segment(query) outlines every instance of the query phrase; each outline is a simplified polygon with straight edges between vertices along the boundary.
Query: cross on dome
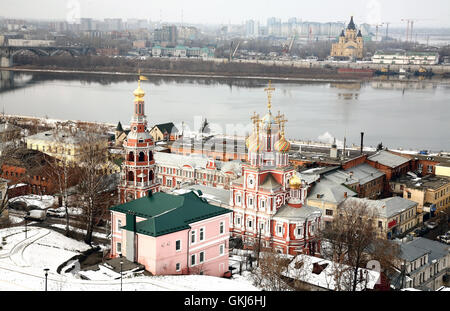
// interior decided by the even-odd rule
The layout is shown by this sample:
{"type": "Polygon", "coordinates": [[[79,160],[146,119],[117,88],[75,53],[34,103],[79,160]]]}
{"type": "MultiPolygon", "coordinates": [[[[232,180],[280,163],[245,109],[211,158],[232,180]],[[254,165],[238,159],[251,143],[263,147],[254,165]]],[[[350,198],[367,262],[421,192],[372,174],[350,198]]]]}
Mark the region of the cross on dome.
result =
{"type": "Polygon", "coordinates": [[[288,120],[285,118],[284,114],[282,115],[281,116],[280,111],[278,111],[278,113],[276,117],[275,118],[278,123],[280,127],[281,135],[284,136],[284,132],[285,124],[288,120]]]}
{"type": "Polygon", "coordinates": [[[270,112],[271,106],[272,92],[275,91],[275,87],[274,89],[271,85],[271,80],[269,80],[269,84],[267,88],[266,88],[263,90],[267,92],[268,102],[268,109],[270,112]]]}

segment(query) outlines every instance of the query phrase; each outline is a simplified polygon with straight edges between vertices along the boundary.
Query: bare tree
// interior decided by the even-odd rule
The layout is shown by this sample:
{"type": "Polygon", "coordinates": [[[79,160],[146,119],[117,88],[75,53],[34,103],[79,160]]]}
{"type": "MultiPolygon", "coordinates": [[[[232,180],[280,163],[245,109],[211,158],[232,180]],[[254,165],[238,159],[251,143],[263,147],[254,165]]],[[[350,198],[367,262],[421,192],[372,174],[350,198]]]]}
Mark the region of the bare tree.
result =
{"type": "Polygon", "coordinates": [[[290,262],[290,259],[283,255],[278,253],[274,250],[262,252],[260,254],[259,263],[258,267],[252,271],[252,276],[254,285],[265,290],[276,291],[292,290],[293,289],[288,283],[288,281],[285,275],[288,269],[288,266],[290,262]]]}
{"type": "Polygon", "coordinates": [[[52,157],[47,157],[46,160],[48,167],[48,174],[55,184],[56,191],[61,199],[61,206],[65,208],[66,228],[66,235],[68,235],[70,231],[70,218],[68,207],[69,209],[69,188],[78,183],[80,173],[80,169],[74,162],[67,159],[67,155],[70,149],[66,149],[66,138],[73,136],[74,133],[70,124],[64,123],[57,123],[52,131],[53,132],[54,144],[52,152],[54,156],[52,157]]]}
{"type": "Polygon", "coordinates": [[[345,265],[351,268],[350,273],[348,268],[335,270],[335,277],[338,290],[347,290],[356,291],[358,284],[362,284],[367,281],[367,278],[362,276],[360,268],[366,268],[368,262],[372,260],[378,260],[384,269],[391,267],[396,254],[395,247],[390,248],[386,246],[386,242],[380,239],[377,235],[377,230],[374,224],[377,214],[375,210],[371,208],[364,202],[354,202],[344,201],[338,208],[338,214],[328,227],[322,228],[320,234],[322,241],[322,256],[327,259],[331,260],[338,265],[345,265]]]}
{"type": "Polygon", "coordinates": [[[61,199],[61,203],[60,206],[64,207],[65,211],[66,227],[66,235],[68,235],[70,231],[70,227],[69,220],[70,222],[69,211],[69,188],[77,183],[79,176],[79,168],[63,159],[61,160],[54,157],[47,157],[46,160],[48,166],[47,173],[54,183],[58,194],[61,199]]]}
{"type": "Polygon", "coordinates": [[[91,126],[87,126],[83,132],[78,133],[83,151],[80,155],[79,171],[80,175],[79,182],[77,186],[77,201],[82,209],[82,219],[86,227],[86,234],[84,240],[87,244],[91,244],[94,227],[98,225],[106,213],[108,208],[116,201],[116,197],[112,194],[111,184],[104,172],[104,166],[108,163],[107,150],[107,145],[99,144],[99,140],[105,139],[103,136],[104,130],[98,127],[91,126]]]}

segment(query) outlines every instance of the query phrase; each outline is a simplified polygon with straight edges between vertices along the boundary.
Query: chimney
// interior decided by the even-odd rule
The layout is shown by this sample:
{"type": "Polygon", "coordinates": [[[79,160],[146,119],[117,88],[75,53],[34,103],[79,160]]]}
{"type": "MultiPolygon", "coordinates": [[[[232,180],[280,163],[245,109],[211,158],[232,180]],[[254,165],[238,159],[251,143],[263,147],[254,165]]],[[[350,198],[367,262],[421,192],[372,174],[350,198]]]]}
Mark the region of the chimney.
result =
{"type": "Polygon", "coordinates": [[[361,148],[360,153],[362,156],[363,152],[363,142],[364,132],[361,132],[361,148]]]}

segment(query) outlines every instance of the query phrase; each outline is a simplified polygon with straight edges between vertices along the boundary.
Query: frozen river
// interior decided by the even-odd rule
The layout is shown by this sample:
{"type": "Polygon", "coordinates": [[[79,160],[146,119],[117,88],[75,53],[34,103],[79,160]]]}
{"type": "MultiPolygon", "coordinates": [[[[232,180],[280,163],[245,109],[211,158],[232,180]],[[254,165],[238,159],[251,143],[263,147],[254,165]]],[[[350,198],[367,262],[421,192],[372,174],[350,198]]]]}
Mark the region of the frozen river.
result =
{"type": "MultiPolygon", "coordinates": [[[[391,148],[424,149],[435,151],[450,150],[450,85],[430,81],[410,82],[381,81],[381,82],[349,83],[304,83],[276,82],[271,84],[275,87],[272,111],[284,113],[287,119],[286,134],[289,139],[318,140],[323,137],[336,137],[340,142],[346,136],[348,145],[360,143],[360,132],[364,132],[364,145],[375,146],[379,143],[391,148]]],[[[43,74],[16,74],[12,77],[3,75],[0,97],[0,108],[7,114],[11,114],[66,119],[128,124],[133,110],[133,92],[137,85],[136,78],[117,77],[43,74]]],[[[156,123],[173,122],[178,125],[182,122],[192,129],[196,119],[203,117],[219,129],[223,129],[250,126],[253,112],[265,115],[267,107],[267,96],[264,90],[268,81],[260,80],[237,80],[198,78],[150,78],[141,84],[145,92],[146,110],[150,126],[156,123]]]]}

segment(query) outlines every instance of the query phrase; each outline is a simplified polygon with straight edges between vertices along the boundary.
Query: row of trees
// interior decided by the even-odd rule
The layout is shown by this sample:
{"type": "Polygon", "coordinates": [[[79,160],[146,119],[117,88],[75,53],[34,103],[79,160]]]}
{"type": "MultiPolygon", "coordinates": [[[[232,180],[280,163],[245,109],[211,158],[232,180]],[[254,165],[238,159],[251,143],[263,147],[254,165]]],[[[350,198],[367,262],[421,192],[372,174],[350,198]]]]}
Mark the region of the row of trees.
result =
{"type": "Polygon", "coordinates": [[[284,66],[260,64],[256,63],[224,62],[205,61],[186,59],[179,59],[175,60],[160,58],[149,58],[144,60],[121,58],[114,58],[103,56],[82,56],[78,57],[64,56],[39,57],[24,54],[16,56],[15,63],[19,65],[44,67],[47,68],[75,70],[101,71],[122,72],[137,72],[138,68],[145,72],[162,73],[190,73],[234,75],[277,75],[295,77],[321,77],[325,78],[334,76],[338,77],[337,70],[330,68],[303,68],[284,66]]]}

